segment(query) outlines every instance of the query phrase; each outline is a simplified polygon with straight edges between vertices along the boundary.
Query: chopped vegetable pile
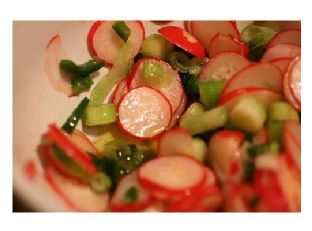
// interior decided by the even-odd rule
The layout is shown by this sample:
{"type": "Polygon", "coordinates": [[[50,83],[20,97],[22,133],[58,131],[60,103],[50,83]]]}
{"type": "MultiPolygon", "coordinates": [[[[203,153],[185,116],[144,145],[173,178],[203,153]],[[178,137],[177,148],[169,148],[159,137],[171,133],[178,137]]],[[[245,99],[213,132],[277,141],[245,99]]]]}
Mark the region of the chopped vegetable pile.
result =
{"type": "Polygon", "coordinates": [[[91,58],[81,65],[65,56],[60,35],[53,37],[46,47],[45,70],[54,89],[69,96],[78,96],[83,92],[90,92],[89,97],[84,97],[62,125],[51,123],[42,137],[38,151],[44,170],[45,178],[51,187],[70,208],[77,211],[137,212],[144,211],[183,212],[292,212],[301,210],[301,41],[300,22],[279,22],[278,26],[269,22],[255,22],[239,31],[235,21],[184,21],[185,28],[171,25],[159,25],[158,33],[146,35],[144,27],[147,22],[133,21],[96,21],[85,35],[91,58]],[[80,125],[84,127],[98,127],[103,132],[98,138],[89,139],[89,134],[79,130],[80,125]],[[96,85],[92,86],[99,70],[104,67],[108,69],[96,85]]]}

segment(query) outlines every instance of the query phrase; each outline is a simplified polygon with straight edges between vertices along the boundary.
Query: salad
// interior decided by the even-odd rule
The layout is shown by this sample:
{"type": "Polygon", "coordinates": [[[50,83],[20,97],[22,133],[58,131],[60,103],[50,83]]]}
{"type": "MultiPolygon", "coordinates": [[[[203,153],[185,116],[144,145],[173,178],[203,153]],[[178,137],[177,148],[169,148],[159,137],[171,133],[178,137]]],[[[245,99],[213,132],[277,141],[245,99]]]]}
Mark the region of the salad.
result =
{"type": "Polygon", "coordinates": [[[174,26],[167,22],[158,22],[158,33],[146,34],[143,21],[95,21],[85,36],[91,59],[80,65],[65,55],[66,48],[62,44],[62,36],[56,35],[47,43],[44,61],[44,69],[52,87],[60,94],[65,94],[68,100],[87,92],[89,96],[82,99],[63,124],[50,123],[44,131],[38,146],[38,155],[43,167],[45,180],[65,204],[75,211],[115,212],[297,212],[301,210],[301,49],[301,39],[300,22],[291,21],[283,22],[256,21],[238,30],[238,23],[234,21],[184,21],[184,27],[174,26]],[[97,137],[90,137],[86,128],[99,128],[102,133],[97,137]],[[96,75],[101,68],[108,68],[103,76],[96,75]]]}

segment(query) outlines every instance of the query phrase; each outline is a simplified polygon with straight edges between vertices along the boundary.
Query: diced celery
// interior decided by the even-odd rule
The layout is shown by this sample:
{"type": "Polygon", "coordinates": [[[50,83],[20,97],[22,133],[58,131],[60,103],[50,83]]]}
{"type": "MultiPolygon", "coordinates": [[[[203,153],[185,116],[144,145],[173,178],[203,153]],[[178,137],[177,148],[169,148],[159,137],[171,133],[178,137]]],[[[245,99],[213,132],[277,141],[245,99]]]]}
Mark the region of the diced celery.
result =
{"type": "Polygon", "coordinates": [[[200,98],[200,102],[202,102],[205,106],[207,109],[214,107],[217,103],[226,81],[224,80],[220,80],[216,81],[200,82],[198,83],[200,98]]]}
{"type": "Polygon", "coordinates": [[[198,138],[193,138],[192,141],[192,143],[194,151],[194,157],[198,160],[202,162],[203,162],[207,153],[207,146],[206,144],[202,139],[198,138]]]}
{"type": "Polygon", "coordinates": [[[85,118],[85,125],[90,126],[103,125],[115,122],[116,120],[116,108],[115,104],[109,103],[111,104],[95,105],[88,106],[86,111],[85,118]]]}
{"type": "Polygon", "coordinates": [[[187,118],[191,116],[198,115],[204,112],[204,106],[201,104],[197,102],[195,102],[191,104],[184,113],[181,117],[180,122],[180,123],[184,123],[182,121],[187,118]]]}
{"type": "Polygon", "coordinates": [[[260,154],[271,153],[279,153],[280,149],[280,146],[278,142],[272,142],[268,144],[259,145],[251,147],[248,150],[248,154],[250,157],[254,157],[260,154]]]}
{"type": "Polygon", "coordinates": [[[114,140],[114,135],[113,137],[112,133],[108,132],[104,134],[100,136],[100,137],[94,144],[95,148],[97,149],[100,154],[102,154],[104,152],[105,144],[113,140],[114,140]]]}
{"type": "Polygon", "coordinates": [[[267,125],[268,131],[268,135],[269,141],[276,141],[280,143],[281,143],[282,139],[283,132],[284,128],[284,121],[275,121],[277,122],[272,122],[268,123],[268,127],[267,125]]]}
{"type": "Polygon", "coordinates": [[[299,116],[296,110],[289,104],[285,102],[281,101],[277,102],[275,102],[271,104],[268,108],[268,121],[269,123],[272,122],[280,121],[291,120],[299,121],[299,116]]]}
{"type": "Polygon", "coordinates": [[[143,40],[141,51],[142,54],[147,57],[154,57],[158,58],[163,59],[167,56],[168,52],[172,51],[174,47],[172,43],[171,43],[159,34],[152,34],[143,40]]]}

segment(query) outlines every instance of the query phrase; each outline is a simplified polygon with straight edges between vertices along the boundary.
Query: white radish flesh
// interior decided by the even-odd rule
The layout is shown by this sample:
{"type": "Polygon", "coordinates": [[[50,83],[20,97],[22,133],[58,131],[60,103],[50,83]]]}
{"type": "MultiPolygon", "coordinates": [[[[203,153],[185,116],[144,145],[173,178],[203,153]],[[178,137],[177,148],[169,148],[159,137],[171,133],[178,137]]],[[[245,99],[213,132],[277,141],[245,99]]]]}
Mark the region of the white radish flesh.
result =
{"type": "Polygon", "coordinates": [[[267,47],[271,47],[278,44],[288,44],[296,46],[301,47],[301,31],[297,29],[291,29],[289,30],[281,31],[274,36],[268,44],[267,47]]]}
{"type": "Polygon", "coordinates": [[[169,127],[170,128],[174,127],[178,122],[181,116],[184,112],[186,108],[187,104],[187,98],[186,94],[183,94],[183,97],[181,102],[180,105],[176,111],[176,112],[173,113],[172,119],[170,124],[169,127]]]}
{"type": "Polygon", "coordinates": [[[271,61],[270,62],[270,63],[277,67],[282,73],[285,73],[289,65],[292,60],[292,58],[277,58],[279,59],[275,59],[271,61]]]}
{"type": "Polygon", "coordinates": [[[297,46],[286,44],[277,44],[267,49],[263,56],[261,60],[263,62],[268,62],[278,58],[294,58],[301,55],[301,48],[297,46]]]}
{"type": "Polygon", "coordinates": [[[287,74],[288,75],[290,87],[291,92],[295,99],[300,105],[301,103],[301,57],[299,57],[295,59],[294,60],[290,65],[288,72],[286,75],[287,78],[287,74]]]}

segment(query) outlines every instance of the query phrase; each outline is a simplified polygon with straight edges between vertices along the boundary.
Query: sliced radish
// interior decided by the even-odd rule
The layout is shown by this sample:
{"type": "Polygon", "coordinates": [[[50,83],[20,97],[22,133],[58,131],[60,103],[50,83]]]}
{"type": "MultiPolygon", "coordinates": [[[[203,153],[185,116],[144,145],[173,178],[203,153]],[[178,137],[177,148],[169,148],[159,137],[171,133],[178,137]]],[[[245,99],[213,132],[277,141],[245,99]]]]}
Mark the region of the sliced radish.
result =
{"type": "Polygon", "coordinates": [[[250,88],[246,87],[248,88],[241,88],[233,91],[228,94],[221,97],[219,101],[219,105],[223,105],[224,106],[228,109],[230,110],[235,104],[242,96],[251,96],[255,98],[260,102],[266,107],[270,105],[272,103],[281,100],[282,98],[281,94],[279,94],[271,90],[263,88],[259,88],[255,87],[250,88]]]}
{"type": "Polygon", "coordinates": [[[242,69],[250,64],[250,62],[248,59],[241,55],[236,52],[221,52],[210,58],[209,60],[202,69],[199,78],[201,82],[203,82],[213,80],[220,80],[224,79],[228,80],[229,79],[236,73],[242,69]]]}
{"type": "Polygon", "coordinates": [[[170,123],[172,115],[172,111],[171,106],[167,98],[159,91],[150,87],[146,86],[140,86],[129,91],[121,100],[118,106],[118,121],[119,127],[123,130],[128,134],[134,137],[144,139],[149,139],[154,138],[164,132],[168,127],[170,123]]]}
{"type": "Polygon", "coordinates": [[[169,64],[161,60],[153,58],[143,58],[136,63],[128,77],[128,84],[127,82],[128,89],[131,89],[137,87],[141,85],[146,85],[144,78],[143,66],[144,62],[147,62],[152,61],[157,63],[161,65],[163,69],[164,72],[168,72],[169,73],[171,77],[171,81],[167,85],[163,87],[158,87],[152,86],[150,87],[156,88],[164,94],[170,102],[172,109],[173,113],[175,113],[179,107],[182,101],[184,93],[183,86],[181,82],[181,80],[178,73],[174,70],[173,70],[169,64]]]}
{"type": "Polygon", "coordinates": [[[293,166],[300,172],[301,166],[301,127],[299,123],[295,121],[286,121],[284,126],[283,135],[283,144],[286,155],[289,155],[290,164],[293,166]]]}
{"type": "Polygon", "coordinates": [[[156,202],[156,199],[146,190],[140,186],[140,185],[137,180],[137,174],[138,173],[134,172],[125,176],[120,180],[114,193],[111,200],[110,205],[112,211],[115,212],[134,212],[141,211],[147,208],[156,202]],[[134,202],[128,201],[127,200],[127,193],[129,189],[130,189],[133,188],[135,189],[137,193],[137,197],[134,202]]]}
{"type": "Polygon", "coordinates": [[[168,155],[179,154],[193,156],[194,150],[192,140],[192,136],[188,131],[183,128],[179,127],[176,128],[168,131],[163,134],[160,138],[158,142],[158,155],[168,155]]]}
{"type": "Polygon", "coordinates": [[[109,200],[109,196],[107,192],[103,193],[96,193],[92,191],[88,185],[78,184],[72,181],[67,178],[65,178],[61,175],[51,166],[45,166],[45,178],[49,184],[52,188],[63,201],[72,209],[83,212],[102,212],[108,210],[109,200]]]}
{"type": "Polygon", "coordinates": [[[49,130],[48,132],[49,136],[59,147],[61,149],[68,155],[72,158],[82,167],[89,173],[92,174],[97,173],[97,169],[94,165],[90,156],[75,145],[68,136],[63,133],[55,124],[51,124],[50,126],[49,124],[49,130]]]}
{"type": "Polygon", "coordinates": [[[278,44],[288,44],[296,46],[301,47],[301,31],[297,29],[288,29],[290,30],[285,30],[277,33],[271,40],[268,44],[267,46],[268,48],[278,44]]]}
{"type": "MultiPolygon", "coordinates": [[[[91,27],[88,34],[87,40],[90,53],[94,58],[100,60],[104,62],[110,66],[112,65],[117,53],[123,42],[123,41],[114,30],[112,27],[116,21],[96,21],[91,27]]],[[[135,52],[133,53],[135,57],[141,49],[141,45],[145,36],[145,30],[143,25],[141,21],[124,21],[127,26],[131,31],[130,35],[128,39],[134,47],[135,52]]]]}
{"type": "Polygon", "coordinates": [[[267,89],[272,90],[278,93],[281,93],[282,85],[282,78],[283,78],[282,74],[277,67],[269,63],[257,63],[255,64],[251,64],[238,72],[229,80],[227,82],[224,87],[221,97],[222,98],[229,93],[241,88],[263,88],[267,89]]]}
{"type": "Polygon", "coordinates": [[[293,59],[291,58],[276,58],[278,59],[271,60],[270,63],[277,67],[282,73],[285,73],[289,64],[293,59]]]}
{"type": "Polygon", "coordinates": [[[84,133],[77,129],[75,129],[71,135],[70,137],[72,141],[78,148],[87,153],[90,153],[97,154],[98,152],[94,145],[93,144],[89,139],[84,133]]]}
{"type": "Polygon", "coordinates": [[[167,26],[159,29],[158,32],[169,41],[177,46],[190,53],[200,58],[204,58],[206,57],[204,48],[200,42],[198,40],[185,30],[183,28],[175,26],[167,26]]]}
{"type": "Polygon", "coordinates": [[[269,140],[268,133],[268,131],[266,127],[263,127],[258,133],[257,132],[253,138],[252,143],[254,145],[260,145],[267,144],[269,140]]]}
{"type": "Polygon", "coordinates": [[[69,76],[68,76],[60,70],[59,65],[60,60],[65,59],[66,59],[65,51],[64,51],[60,35],[55,35],[55,36],[51,38],[46,47],[45,55],[44,60],[44,69],[50,82],[55,90],[59,92],[62,92],[68,96],[74,95],[73,94],[73,93],[71,85],[71,80],[69,76]]]}
{"type": "Polygon", "coordinates": [[[190,22],[192,21],[184,21],[184,27],[186,31],[192,34],[191,29],[190,22]]]}
{"type": "Polygon", "coordinates": [[[191,31],[194,37],[196,37],[201,43],[206,48],[204,49],[208,52],[209,45],[214,36],[219,33],[222,34],[227,35],[231,35],[238,40],[240,39],[240,36],[236,26],[236,24],[231,21],[191,21],[190,24],[191,31]]]}
{"type": "Polygon", "coordinates": [[[245,44],[239,41],[235,38],[230,35],[217,34],[211,41],[209,45],[208,50],[209,56],[213,56],[218,53],[226,51],[231,51],[239,53],[244,56],[246,56],[248,53],[248,46],[245,44]]]}
{"type": "Polygon", "coordinates": [[[194,159],[190,157],[181,155],[170,155],[158,157],[144,164],[139,168],[138,173],[138,178],[141,185],[150,190],[158,193],[162,193],[168,196],[184,196],[197,190],[201,188],[205,181],[206,177],[205,170],[202,164],[194,159]]]}
{"type": "Polygon", "coordinates": [[[301,57],[298,57],[294,59],[290,64],[285,75],[285,78],[289,78],[289,84],[291,92],[295,99],[300,106],[301,102],[301,57]]]}
{"type": "Polygon", "coordinates": [[[226,130],[222,130],[214,134],[209,141],[208,148],[208,157],[216,173],[220,180],[224,182],[228,180],[235,181],[239,181],[242,176],[242,162],[241,160],[242,156],[240,151],[240,147],[245,138],[244,133],[237,131],[226,130]],[[234,169],[233,164],[235,167],[234,169]]]}
{"type": "Polygon", "coordinates": [[[172,119],[170,124],[169,127],[170,128],[174,127],[177,123],[178,123],[179,119],[184,112],[186,108],[187,104],[187,95],[185,94],[183,94],[182,100],[179,107],[178,108],[175,113],[173,113],[172,119]]]}
{"type": "Polygon", "coordinates": [[[278,58],[294,58],[301,55],[301,48],[297,46],[286,44],[278,44],[268,48],[264,54],[261,60],[263,62],[268,62],[278,58]]]}
{"type": "Polygon", "coordinates": [[[125,78],[121,80],[117,85],[112,95],[111,100],[115,105],[117,105],[122,97],[122,96],[126,94],[128,90],[127,89],[127,78],[125,78]]]}

